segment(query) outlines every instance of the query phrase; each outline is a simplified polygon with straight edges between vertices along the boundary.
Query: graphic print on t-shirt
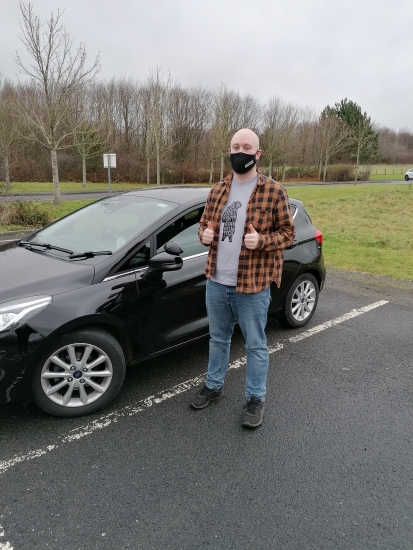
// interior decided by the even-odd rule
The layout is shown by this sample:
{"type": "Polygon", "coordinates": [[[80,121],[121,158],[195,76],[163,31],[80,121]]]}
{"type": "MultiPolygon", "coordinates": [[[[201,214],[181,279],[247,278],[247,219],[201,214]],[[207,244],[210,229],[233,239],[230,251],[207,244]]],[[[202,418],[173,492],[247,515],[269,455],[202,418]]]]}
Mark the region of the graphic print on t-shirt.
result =
{"type": "Polygon", "coordinates": [[[235,232],[235,226],[237,218],[237,211],[242,205],[242,203],[238,201],[234,201],[232,204],[225,209],[222,216],[222,220],[224,223],[222,237],[222,242],[228,237],[231,243],[235,232]]]}

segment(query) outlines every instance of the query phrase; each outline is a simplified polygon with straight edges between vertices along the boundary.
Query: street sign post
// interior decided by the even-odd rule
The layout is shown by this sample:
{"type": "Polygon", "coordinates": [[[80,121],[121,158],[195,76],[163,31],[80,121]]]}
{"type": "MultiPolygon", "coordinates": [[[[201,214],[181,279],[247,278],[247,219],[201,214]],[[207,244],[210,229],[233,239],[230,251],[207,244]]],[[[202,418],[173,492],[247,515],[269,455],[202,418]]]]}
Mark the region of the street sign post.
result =
{"type": "Polygon", "coordinates": [[[108,168],[108,193],[111,194],[111,171],[110,173],[111,168],[116,168],[116,154],[103,154],[103,158],[104,168],[108,168]]]}

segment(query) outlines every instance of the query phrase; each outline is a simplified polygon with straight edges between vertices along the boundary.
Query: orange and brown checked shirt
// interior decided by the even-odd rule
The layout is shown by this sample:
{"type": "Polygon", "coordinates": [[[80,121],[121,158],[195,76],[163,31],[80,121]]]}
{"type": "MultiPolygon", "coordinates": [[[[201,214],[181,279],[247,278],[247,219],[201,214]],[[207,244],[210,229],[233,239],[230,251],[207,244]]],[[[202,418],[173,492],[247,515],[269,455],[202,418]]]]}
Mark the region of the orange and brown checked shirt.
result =
{"type": "MultiPolygon", "coordinates": [[[[247,212],[244,230],[244,236],[249,230],[250,223],[258,233],[258,247],[253,250],[247,249],[243,238],[238,266],[236,291],[243,293],[256,293],[266,289],[273,280],[279,288],[281,282],[283,259],[283,250],[292,244],[295,234],[294,224],[287,193],[282,185],[267,177],[258,170],[258,176],[257,183],[251,194],[247,207],[247,212]]],[[[210,190],[200,224],[198,234],[202,244],[202,233],[207,227],[208,222],[211,222],[214,233],[213,241],[209,246],[209,252],[205,272],[207,278],[212,277],[215,271],[219,241],[221,219],[228,197],[233,176],[233,171],[227,177],[214,185],[210,190]]]]}

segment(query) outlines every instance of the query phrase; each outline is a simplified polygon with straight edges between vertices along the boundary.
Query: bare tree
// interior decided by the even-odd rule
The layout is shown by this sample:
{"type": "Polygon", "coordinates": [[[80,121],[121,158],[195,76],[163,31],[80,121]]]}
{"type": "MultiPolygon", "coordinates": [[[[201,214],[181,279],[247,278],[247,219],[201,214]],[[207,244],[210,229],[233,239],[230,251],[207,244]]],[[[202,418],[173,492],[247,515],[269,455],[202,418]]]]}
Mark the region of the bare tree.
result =
{"type": "Polygon", "coordinates": [[[23,91],[28,91],[25,103],[20,105],[19,110],[29,128],[28,139],[37,140],[51,152],[54,200],[55,205],[60,204],[60,192],[57,157],[57,151],[71,146],[71,137],[76,129],[71,128],[68,123],[73,97],[78,91],[94,78],[99,70],[99,55],[88,69],[86,65],[86,50],[82,43],[73,54],[73,42],[66,29],[61,23],[62,14],[59,10],[55,16],[52,12],[43,32],[43,24],[40,19],[33,11],[33,4],[25,4],[21,2],[20,7],[22,17],[20,38],[32,62],[25,63],[16,51],[15,60],[22,71],[30,79],[34,92],[24,86],[23,91]]]}
{"type": "Polygon", "coordinates": [[[122,79],[116,83],[115,90],[115,114],[117,118],[116,122],[121,134],[122,146],[122,151],[129,153],[137,143],[139,128],[138,129],[139,117],[139,85],[131,80],[122,79]]]}
{"type": "Polygon", "coordinates": [[[320,119],[319,128],[320,165],[319,166],[319,179],[321,179],[321,175],[322,165],[324,165],[323,176],[323,181],[326,182],[326,177],[327,167],[332,156],[343,151],[347,147],[348,133],[349,131],[347,125],[341,122],[333,115],[327,111],[325,109],[320,119]]]}
{"type": "Polygon", "coordinates": [[[152,117],[151,104],[151,95],[150,88],[146,85],[141,87],[139,91],[141,99],[142,108],[141,109],[142,114],[141,117],[141,138],[143,145],[146,163],[146,179],[148,186],[150,183],[150,177],[151,161],[155,156],[155,150],[152,127],[151,121],[152,117]]]}
{"type": "Polygon", "coordinates": [[[181,182],[184,183],[184,164],[193,161],[197,163],[200,150],[201,142],[205,136],[210,117],[210,104],[211,94],[200,88],[193,88],[186,90],[179,86],[174,86],[169,93],[168,123],[169,127],[168,134],[171,147],[170,156],[171,160],[177,164],[181,172],[181,182]]]}
{"type": "Polygon", "coordinates": [[[261,140],[265,157],[269,162],[269,177],[272,177],[272,171],[274,162],[279,161],[282,166],[282,181],[285,181],[285,173],[287,164],[294,157],[295,147],[294,137],[300,120],[301,109],[293,103],[287,103],[276,97],[270,99],[265,108],[263,118],[263,128],[261,140]]]}
{"type": "Polygon", "coordinates": [[[210,157],[212,162],[217,153],[220,159],[220,179],[223,179],[224,168],[224,164],[231,138],[234,132],[240,128],[241,99],[238,93],[227,89],[225,85],[221,84],[216,93],[214,105],[214,116],[213,125],[211,131],[211,151],[214,155],[210,157]]]}
{"type": "Polygon", "coordinates": [[[283,101],[277,97],[272,97],[264,108],[263,119],[263,130],[260,137],[261,145],[265,159],[269,161],[269,177],[272,178],[272,173],[274,164],[279,158],[281,150],[281,132],[283,101]]]}
{"type": "Polygon", "coordinates": [[[304,107],[301,112],[300,121],[294,136],[296,159],[295,163],[298,168],[298,177],[300,177],[300,172],[306,168],[314,167],[316,164],[316,157],[314,154],[314,147],[317,123],[317,119],[315,111],[310,107],[304,107]]]}
{"type": "Polygon", "coordinates": [[[16,96],[12,84],[7,81],[0,81],[0,160],[2,167],[6,190],[10,189],[10,171],[12,160],[21,141],[19,129],[19,120],[17,119],[14,107],[16,103],[16,96]]]}
{"type": "Polygon", "coordinates": [[[73,105],[71,118],[69,119],[70,127],[73,128],[73,142],[74,148],[80,156],[82,160],[82,177],[83,181],[82,186],[86,188],[86,164],[87,160],[96,156],[103,152],[103,145],[108,142],[110,135],[110,128],[105,117],[101,116],[98,119],[95,107],[94,94],[90,93],[93,90],[83,89],[73,99],[73,105]]]}
{"type": "Polygon", "coordinates": [[[295,148],[294,135],[300,121],[301,110],[297,105],[290,103],[284,103],[282,111],[280,146],[280,158],[282,165],[282,180],[284,183],[287,164],[289,163],[294,156],[295,152],[295,148]]]}
{"type": "Polygon", "coordinates": [[[190,89],[192,100],[193,133],[194,144],[193,145],[194,161],[197,165],[199,160],[201,146],[205,142],[207,131],[210,126],[212,118],[212,107],[213,93],[209,90],[199,87],[190,89]]]}
{"type": "Polygon", "coordinates": [[[237,130],[243,128],[248,128],[259,134],[260,132],[262,120],[262,108],[259,102],[252,95],[248,94],[244,97],[240,98],[238,109],[234,122],[238,126],[233,130],[237,130]]]}
{"type": "MultiPolygon", "coordinates": [[[[170,90],[168,114],[170,129],[170,137],[172,145],[171,155],[173,160],[181,166],[188,161],[193,150],[194,145],[195,129],[194,125],[195,121],[193,114],[194,108],[192,96],[189,91],[183,89],[179,86],[175,86],[170,90]]],[[[182,169],[182,183],[184,183],[184,173],[182,169]]]]}
{"type": "Polygon", "coordinates": [[[356,183],[359,172],[360,157],[363,151],[369,148],[374,149],[378,148],[378,136],[376,131],[372,131],[372,126],[371,119],[365,114],[365,116],[360,118],[354,126],[349,128],[349,137],[351,142],[355,144],[356,167],[354,171],[354,183],[356,183]]]}
{"type": "Polygon", "coordinates": [[[156,70],[152,71],[148,78],[146,86],[146,97],[148,121],[148,126],[147,141],[148,151],[153,142],[156,163],[157,185],[160,185],[160,179],[161,157],[167,149],[172,145],[168,139],[168,130],[167,117],[169,106],[171,83],[171,79],[170,74],[166,80],[163,80],[161,68],[157,68],[156,70]]]}

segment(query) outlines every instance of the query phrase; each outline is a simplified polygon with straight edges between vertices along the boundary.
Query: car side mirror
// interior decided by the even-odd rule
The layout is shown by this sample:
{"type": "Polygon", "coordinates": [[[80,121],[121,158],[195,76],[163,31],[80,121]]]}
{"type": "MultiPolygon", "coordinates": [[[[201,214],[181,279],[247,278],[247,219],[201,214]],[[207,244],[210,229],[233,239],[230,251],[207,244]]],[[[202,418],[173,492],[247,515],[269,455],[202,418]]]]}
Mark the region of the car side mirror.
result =
{"type": "Polygon", "coordinates": [[[164,246],[165,250],[172,250],[173,252],[166,251],[157,254],[150,259],[148,269],[142,274],[141,278],[149,282],[159,283],[162,279],[163,273],[166,271],[173,271],[181,269],[183,265],[183,260],[178,254],[183,250],[174,242],[170,241],[164,246]]]}
{"type": "Polygon", "coordinates": [[[158,272],[172,271],[182,269],[183,261],[181,257],[177,255],[172,255],[167,252],[161,252],[152,257],[149,262],[149,271],[158,272]]]}
{"type": "Polygon", "coordinates": [[[172,255],[177,256],[183,252],[182,247],[181,249],[180,245],[173,241],[169,241],[164,245],[164,249],[167,253],[172,255]]]}

